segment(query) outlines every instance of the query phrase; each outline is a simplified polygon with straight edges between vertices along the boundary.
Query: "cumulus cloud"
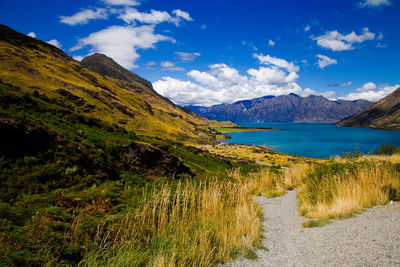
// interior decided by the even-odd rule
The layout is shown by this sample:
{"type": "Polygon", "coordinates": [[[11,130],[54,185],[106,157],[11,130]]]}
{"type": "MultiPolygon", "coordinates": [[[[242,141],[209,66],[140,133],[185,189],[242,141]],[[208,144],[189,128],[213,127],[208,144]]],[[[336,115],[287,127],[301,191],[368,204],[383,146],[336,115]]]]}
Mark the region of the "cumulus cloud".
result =
{"type": "Polygon", "coordinates": [[[268,43],[268,45],[272,47],[275,46],[275,42],[271,40],[269,40],[268,43]]]}
{"type": "Polygon", "coordinates": [[[337,60],[335,59],[330,58],[327,56],[319,54],[319,55],[316,56],[320,59],[318,59],[317,63],[319,67],[320,68],[322,69],[326,67],[327,66],[335,64],[337,64],[337,60]]]}
{"type": "Polygon", "coordinates": [[[223,63],[210,65],[207,71],[192,70],[186,74],[191,80],[182,80],[169,77],[164,77],[160,80],[153,83],[154,88],[161,94],[167,97],[176,103],[182,105],[188,105],[193,104],[210,106],[211,105],[223,103],[231,103],[235,101],[254,98],[269,95],[280,95],[284,94],[295,93],[303,96],[318,93],[308,88],[304,90],[296,83],[298,76],[296,72],[287,70],[298,70],[298,67],[291,65],[285,60],[271,57],[264,60],[267,66],[261,66],[258,68],[252,68],[247,70],[246,74],[241,74],[238,70],[223,63]]]}
{"type": "Polygon", "coordinates": [[[192,21],[193,20],[188,13],[178,9],[171,12],[175,16],[171,16],[168,12],[164,11],[152,10],[148,13],[144,12],[141,12],[134,8],[126,8],[123,14],[118,17],[127,23],[132,24],[136,22],[151,24],[159,24],[164,22],[175,23],[178,27],[182,20],[192,21]]]}
{"type": "Polygon", "coordinates": [[[311,27],[310,25],[306,25],[304,29],[305,32],[309,31],[311,27]]]}
{"type": "Polygon", "coordinates": [[[138,6],[141,4],[137,1],[133,0],[103,0],[104,3],[113,6],[138,6]]]}
{"type": "Polygon", "coordinates": [[[175,63],[168,61],[163,61],[160,63],[160,67],[161,66],[163,70],[170,71],[185,71],[185,69],[181,67],[176,66],[176,63],[175,63]]]}
{"type": "Polygon", "coordinates": [[[359,6],[361,7],[376,8],[381,8],[381,7],[393,5],[392,4],[390,0],[364,0],[361,2],[359,2],[359,6]]]}
{"type": "Polygon", "coordinates": [[[129,26],[111,26],[103,30],[93,33],[86,37],[79,40],[79,43],[70,50],[75,51],[80,49],[85,46],[91,46],[90,52],[93,53],[97,52],[105,54],[113,59],[125,68],[129,69],[136,68],[135,61],[140,57],[136,50],[154,48],[155,44],[161,41],[175,41],[173,38],[159,34],[154,33],[154,25],[144,25],[139,27],[129,26]]]}
{"type": "Polygon", "coordinates": [[[353,43],[361,43],[365,41],[375,39],[375,33],[371,33],[368,28],[364,28],[362,34],[358,35],[353,31],[350,33],[345,35],[340,33],[337,31],[328,31],[323,35],[315,37],[310,37],[318,42],[316,43],[321,47],[329,49],[333,51],[339,51],[350,50],[354,49],[353,43]]]}
{"type": "Polygon", "coordinates": [[[27,35],[33,38],[36,38],[36,34],[33,32],[29,32],[27,35]]]}
{"type": "Polygon", "coordinates": [[[395,86],[386,85],[382,85],[378,86],[372,82],[367,82],[369,83],[366,83],[361,87],[343,97],[339,97],[339,99],[350,100],[364,99],[367,100],[375,102],[379,100],[388,95],[400,87],[400,84],[394,85],[395,86]]]}
{"type": "Polygon", "coordinates": [[[58,48],[61,48],[62,45],[61,44],[58,40],[54,39],[47,41],[47,43],[55,46],[58,48]]]}
{"type": "Polygon", "coordinates": [[[189,52],[174,52],[180,60],[186,62],[193,61],[202,54],[199,53],[197,52],[187,53],[189,52]]]}
{"type": "Polygon", "coordinates": [[[285,59],[276,58],[269,55],[263,56],[265,55],[259,54],[254,54],[254,57],[258,59],[261,64],[270,65],[274,65],[278,67],[283,68],[290,72],[295,72],[299,71],[299,67],[292,63],[287,62],[285,59]]]}
{"type": "Polygon", "coordinates": [[[71,16],[60,16],[60,22],[66,24],[74,26],[75,25],[82,24],[86,24],[90,21],[88,20],[101,19],[106,19],[108,18],[108,14],[106,9],[101,8],[100,8],[93,9],[84,9],[81,11],[71,16]]]}

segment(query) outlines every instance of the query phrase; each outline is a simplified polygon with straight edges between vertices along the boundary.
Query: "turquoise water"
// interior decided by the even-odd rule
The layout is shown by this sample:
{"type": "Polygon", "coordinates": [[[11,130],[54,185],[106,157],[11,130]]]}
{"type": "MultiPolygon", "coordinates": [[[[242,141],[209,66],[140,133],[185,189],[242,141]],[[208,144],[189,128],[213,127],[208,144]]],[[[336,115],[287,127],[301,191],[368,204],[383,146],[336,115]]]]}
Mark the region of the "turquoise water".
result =
{"type": "Polygon", "coordinates": [[[264,145],[270,146],[273,150],[285,153],[302,156],[318,158],[325,158],[336,155],[344,155],[345,152],[353,151],[357,145],[359,150],[364,153],[374,152],[379,145],[390,143],[400,146],[400,131],[395,131],[357,128],[337,127],[330,123],[241,123],[240,125],[244,127],[266,127],[280,129],[280,131],[258,132],[229,133],[224,135],[233,137],[225,142],[234,143],[264,145]]]}

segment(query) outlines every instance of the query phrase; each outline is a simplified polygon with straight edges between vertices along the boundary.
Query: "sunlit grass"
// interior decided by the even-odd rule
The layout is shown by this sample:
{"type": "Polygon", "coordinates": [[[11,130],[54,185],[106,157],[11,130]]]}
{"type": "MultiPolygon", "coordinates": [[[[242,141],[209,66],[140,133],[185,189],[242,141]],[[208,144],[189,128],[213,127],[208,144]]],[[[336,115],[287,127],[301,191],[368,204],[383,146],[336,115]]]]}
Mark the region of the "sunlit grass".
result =
{"type": "Polygon", "coordinates": [[[398,196],[400,192],[400,175],[398,166],[390,162],[397,162],[397,156],[390,157],[390,156],[369,157],[365,156],[354,161],[341,159],[337,160],[333,163],[320,166],[313,172],[310,173],[304,183],[301,190],[298,195],[299,201],[299,210],[301,214],[311,218],[327,219],[332,218],[336,219],[345,218],[362,211],[366,208],[374,206],[386,204],[389,200],[398,196]]]}

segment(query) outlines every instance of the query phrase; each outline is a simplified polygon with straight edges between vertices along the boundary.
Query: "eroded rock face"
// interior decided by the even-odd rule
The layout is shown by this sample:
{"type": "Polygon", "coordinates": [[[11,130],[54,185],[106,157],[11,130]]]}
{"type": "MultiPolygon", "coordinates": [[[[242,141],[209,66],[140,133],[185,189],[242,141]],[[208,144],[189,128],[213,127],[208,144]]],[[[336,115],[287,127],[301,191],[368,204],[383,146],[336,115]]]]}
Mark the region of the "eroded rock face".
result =
{"type": "Polygon", "coordinates": [[[178,175],[183,173],[194,174],[192,170],[188,167],[177,157],[171,153],[151,146],[142,144],[134,143],[128,147],[127,157],[131,164],[135,165],[148,176],[153,177],[157,177],[168,176],[172,175],[174,178],[178,175]]]}

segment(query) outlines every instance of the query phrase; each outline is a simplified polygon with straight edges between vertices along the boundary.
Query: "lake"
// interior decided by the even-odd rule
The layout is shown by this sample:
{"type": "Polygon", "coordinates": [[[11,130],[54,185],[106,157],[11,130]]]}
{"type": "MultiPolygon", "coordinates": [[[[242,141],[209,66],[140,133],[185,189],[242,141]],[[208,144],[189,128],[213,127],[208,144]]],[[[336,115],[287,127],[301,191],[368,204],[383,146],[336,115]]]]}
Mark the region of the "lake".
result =
{"type": "Polygon", "coordinates": [[[264,145],[270,146],[272,150],[295,155],[318,158],[326,158],[337,155],[344,155],[345,152],[353,151],[358,144],[358,150],[364,153],[374,152],[379,145],[389,143],[400,146],[400,131],[379,130],[375,129],[341,127],[337,127],[332,123],[296,123],[291,122],[287,123],[239,123],[244,127],[264,127],[280,129],[279,131],[245,132],[231,133],[223,134],[233,137],[223,142],[246,144],[264,145]]]}

